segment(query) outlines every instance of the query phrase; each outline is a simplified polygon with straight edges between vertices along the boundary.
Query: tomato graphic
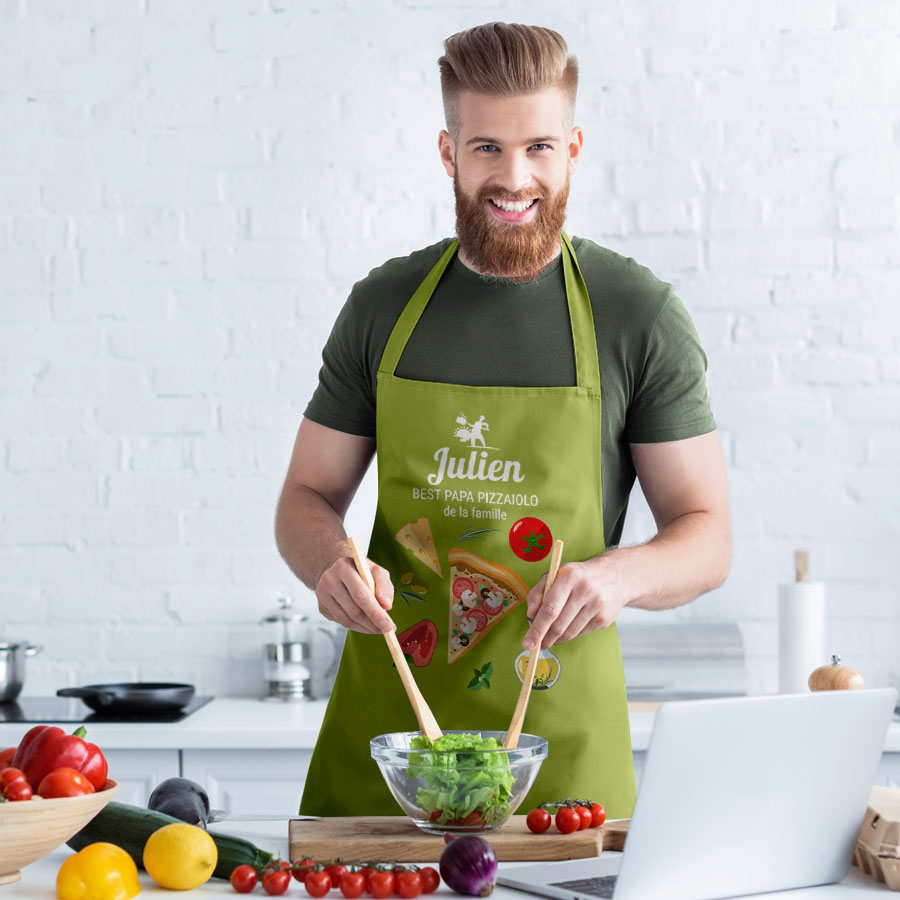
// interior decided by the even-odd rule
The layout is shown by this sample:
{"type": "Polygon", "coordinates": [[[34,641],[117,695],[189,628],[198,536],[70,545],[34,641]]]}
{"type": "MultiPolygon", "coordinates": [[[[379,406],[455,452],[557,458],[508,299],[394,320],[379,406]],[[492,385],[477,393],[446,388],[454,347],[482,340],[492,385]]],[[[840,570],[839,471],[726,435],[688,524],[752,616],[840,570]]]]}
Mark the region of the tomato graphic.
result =
{"type": "Polygon", "coordinates": [[[482,602],[482,609],[492,616],[496,615],[503,610],[503,594],[498,590],[485,588],[481,590],[482,602]]]}
{"type": "Polygon", "coordinates": [[[481,631],[486,627],[488,619],[486,614],[481,609],[474,609],[465,613],[460,620],[459,627],[463,633],[470,634],[481,631]]]}
{"type": "Polygon", "coordinates": [[[543,560],[549,553],[552,546],[552,535],[548,526],[542,520],[532,517],[524,517],[519,520],[511,527],[509,537],[510,546],[513,551],[520,559],[533,562],[543,560]]]}
{"type": "Polygon", "coordinates": [[[452,591],[453,595],[460,599],[464,599],[464,595],[468,595],[465,599],[471,599],[474,595],[475,585],[469,578],[463,577],[457,577],[452,584],[452,591]]]}
{"type": "Polygon", "coordinates": [[[436,644],[438,635],[436,626],[432,621],[425,619],[413,625],[398,636],[398,641],[404,654],[410,657],[416,667],[426,666],[431,660],[436,644]]]}

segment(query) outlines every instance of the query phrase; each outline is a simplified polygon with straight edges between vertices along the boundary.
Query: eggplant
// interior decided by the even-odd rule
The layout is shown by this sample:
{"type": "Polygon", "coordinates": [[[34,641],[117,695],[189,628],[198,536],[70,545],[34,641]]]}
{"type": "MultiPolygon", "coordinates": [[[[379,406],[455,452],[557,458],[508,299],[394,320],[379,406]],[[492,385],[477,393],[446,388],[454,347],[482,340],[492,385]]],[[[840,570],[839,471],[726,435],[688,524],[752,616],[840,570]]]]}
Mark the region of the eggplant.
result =
{"type": "Polygon", "coordinates": [[[161,782],[151,793],[148,803],[148,809],[168,815],[199,827],[206,828],[209,816],[210,808],[208,795],[202,786],[188,779],[180,777],[172,777],[161,782]]]}

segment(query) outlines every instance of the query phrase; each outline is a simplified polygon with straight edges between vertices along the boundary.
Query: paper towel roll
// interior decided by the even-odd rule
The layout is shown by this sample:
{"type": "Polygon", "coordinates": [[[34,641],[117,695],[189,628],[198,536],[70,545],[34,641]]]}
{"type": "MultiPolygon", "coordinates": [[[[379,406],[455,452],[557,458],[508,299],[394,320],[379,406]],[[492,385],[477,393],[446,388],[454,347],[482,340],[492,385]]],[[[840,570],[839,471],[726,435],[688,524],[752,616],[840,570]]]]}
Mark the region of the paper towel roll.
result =
{"type": "Polygon", "coordinates": [[[779,661],[779,693],[797,693],[808,692],[808,677],[814,669],[828,662],[825,653],[825,584],[799,581],[779,585],[778,593],[779,661]]]}

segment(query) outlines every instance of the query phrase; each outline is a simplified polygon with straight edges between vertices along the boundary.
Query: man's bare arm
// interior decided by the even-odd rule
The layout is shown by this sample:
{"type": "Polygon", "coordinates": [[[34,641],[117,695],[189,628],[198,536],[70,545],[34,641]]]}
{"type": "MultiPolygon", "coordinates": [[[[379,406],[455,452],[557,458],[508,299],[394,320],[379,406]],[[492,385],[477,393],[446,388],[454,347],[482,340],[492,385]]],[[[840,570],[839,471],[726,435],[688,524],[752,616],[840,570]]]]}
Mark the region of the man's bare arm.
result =
{"type": "Polygon", "coordinates": [[[725,465],[716,431],[691,439],[653,444],[632,445],[632,453],[641,486],[659,530],[651,540],[638,547],[614,548],[590,560],[562,565],[544,604],[542,600],[545,575],[528,595],[528,611],[534,622],[522,645],[529,649],[538,641],[546,647],[610,625],[625,605],[649,609],[665,609],[680,606],[723,583],[731,562],[731,534],[725,465]]]}
{"type": "Polygon", "coordinates": [[[370,562],[376,586],[375,599],[357,573],[349,553],[343,519],[374,454],[374,444],[371,440],[331,429],[304,418],[299,428],[286,478],[277,506],[275,528],[277,546],[288,565],[302,582],[316,591],[320,613],[348,628],[367,633],[390,631],[394,624],[383,610],[391,608],[393,592],[388,572],[370,562]]]}

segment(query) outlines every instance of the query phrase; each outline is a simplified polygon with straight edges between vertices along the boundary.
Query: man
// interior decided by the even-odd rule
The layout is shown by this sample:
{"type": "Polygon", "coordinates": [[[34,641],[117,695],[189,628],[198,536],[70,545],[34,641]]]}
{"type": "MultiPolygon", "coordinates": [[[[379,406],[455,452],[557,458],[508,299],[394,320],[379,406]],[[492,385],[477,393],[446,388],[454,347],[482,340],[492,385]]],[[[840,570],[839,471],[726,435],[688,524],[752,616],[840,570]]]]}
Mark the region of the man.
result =
{"type": "MultiPolygon", "coordinates": [[[[396,814],[398,809],[369,758],[368,740],[379,733],[416,730],[415,720],[380,633],[395,629],[421,689],[443,730],[507,730],[530,649],[541,651],[524,730],[548,738],[550,753],[525,804],[576,796],[601,802],[611,817],[630,817],[635,791],[623,674],[615,621],[624,605],[659,610],[678,606],[721,584],[730,566],[730,531],[724,462],[705,393],[705,359],[689,316],[671,288],[634,261],[562,231],[569,187],[584,141],[573,121],[578,66],[560,35],[547,29],[492,22],[452,36],[439,63],[447,128],[439,137],[440,158],[455,187],[458,242],[447,240],[381,266],[356,284],[325,347],[320,382],[301,424],[276,517],[278,546],[291,569],[316,592],[321,614],[351,630],[306,784],[300,811],[309,814],[396,814]],[[342,519],[375,452],[378,464],[378,506],[368,553],[376,593],[367,590],[350,557],[342,519]],[[659,529],[642,547],[618,548],[628,498],[636,473],[659,529]],[[552,537],[564,540],[564,562],[545,598],[544,589],[552,537]],[[490,442],[476,445],[473,421],[490,442]]],[[[441,825],[460,812],[434,811],[441,825]]]]}

